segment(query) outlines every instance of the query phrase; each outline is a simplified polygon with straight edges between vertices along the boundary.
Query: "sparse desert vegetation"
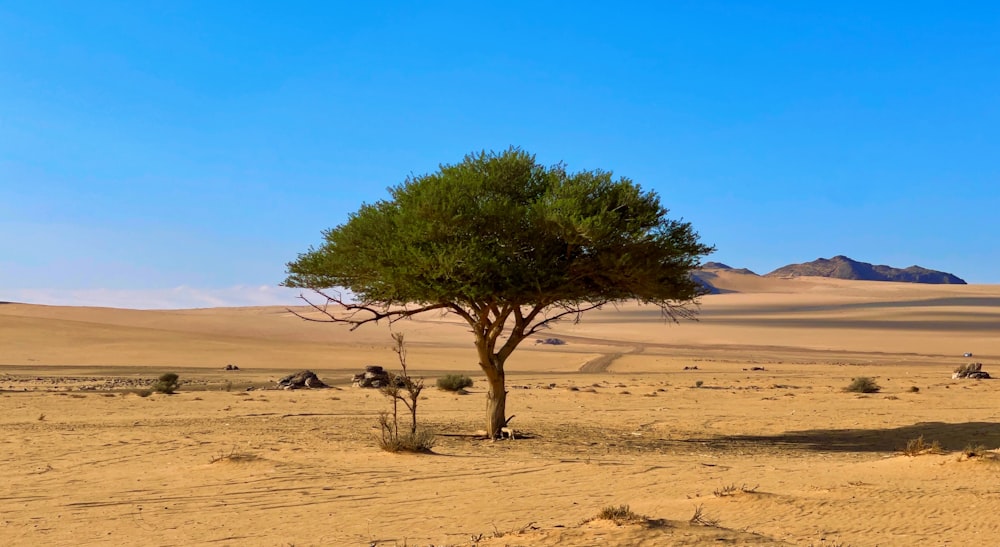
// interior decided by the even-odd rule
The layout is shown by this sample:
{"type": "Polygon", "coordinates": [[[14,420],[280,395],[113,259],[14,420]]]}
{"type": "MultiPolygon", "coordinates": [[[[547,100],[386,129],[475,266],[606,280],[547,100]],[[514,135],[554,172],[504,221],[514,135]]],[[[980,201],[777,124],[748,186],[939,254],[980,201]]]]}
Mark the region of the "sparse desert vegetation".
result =
{"type": "Polygon", "coordinates": [[[850,384],[844,388],[845,392],[869,394],[878,392],[882,389],[876,382],[874,378],[868,377],[857,377],[852,380],[850,384]]]}
{"type": "Polygon", "coordinates": [[[934,441],[930,443],[925,442],[924,437],[921,436],[914,439],[909,440],[902,452],[906,455],[912,457],[927,454],[941,454],[945,452],[938,441],[934,441]]]}
{"type": "Polygon", "coordinates": [[[164,373],[151,385],[151,390],[158,393],[168,394],[172,394],[180,387],[179,375],[175,373],[164,373]]]}
{"type": "Polygon", "coordinates": [[[380,412],[378,421],[380,433],[378,443],[382,450],[388,452],[408,452],[419,453],[430,452],[435,442],[434,435],[418,423],[418,406],[424,386],[422,379],[412,377],[408,371],[407,360],[407,351],[404,333],[392,333],[393,349],[400,365],[401,373],[397,374],[390,373],[386,384],[377,389],[391,402],[391,412],[380,412]],[[401,430],[399,421],[400,403],[406,408],[409,414],[410,422],[409,427],[401,430]]]}
{"type": "Polygon", "coordinates": [[[616,506],[605,506],[596,516],[588,520],[595,520],[597,519],[611,521],[618,525],[632,524],[637,523],[643,523],[647,521],[648,517],[639,514],[632,511],[628,505],[620,505],[616,506]]]}
{"type": "Polygon", "coordinates": [[[742,493],[745,494],[751,494],[756,492],[759,487],[759,484],[751,487],[744,483],[738,486],[735,483],[731,483],[713,491],[713,495],[717,497],[724,497],[731,496],[742,493]]]}
{"type": "MultiPolygon", "coordinates": [[[[953,369],[969,359],[935,350],[935,339],[957,339],[964,350],[1000,317],[999,294],[981,286],[908,289],[850,285],[846,282],[747,278],[721,274],[715,281],[733,292],[705,299],[702,322],[666,328],[655,310],[629,307],[596,311],[584,321],[551,330],[567,344],[525,346],[506,374],[517,438],[493,442],[481,435],[485,388],[463,396],[428,388],[417,396],[418,426],[434,432],[432,455],[385,452],[379,444],[381,412],[403,438],[412,433],[412,412],[401,399],[392,418],[392,400],[377,389],[352,388],[351,376],[373,362],[399,373],[397,347],[385,330],[358,331],[305,323],[281,310],[100,311],[11,304],[0,306],[0,341],[24,357],[0,370],[0,426],[6,431],[0,460],[12,499],[0,500],[0,543],[10,545],[127,544],[139,525],[177,544],[203,543],[469,546],[527,546],[783,544],[834,545],[971,543],[1000,534],[1000,524],[968,517],[969,506],[989,510],[1000,430],[991,420],[1000,382],[952,380],[953,369]],[[938,332],[928,294],[972,303],[948,310],[976,328],[938,332]],[[317,372],[332,389],[278,391],[276,380],[305,367],[317,372]],[[872,312],[883,318],[927,316],[927,325],[911,330],[886,326],[870,337],[872,312]],[[171,396],[139,397],[166,368],[185,383],[171,396]],[[876,378],[886,396],[844,396],[842,389],[856,377],[876,378]],[[778,303],[803,326],[774,328],[757,319],[778,303]],[[594,517],[601,507],[624,516],[620,503],[648,521],[621,525],[594,517]],[[116,345],[81,347],[74,342],[113,332],[116,345]],[[858,295],[889,306],[851,307],[858,295]],[[580,372],[604,354],[605,371],[580,372]],[[221,365],[240,362],[239,378],[221,365]],[[51,338],[54,331],[73,334],[65,340],[51,338]],[[138,332],[121,324],[146,324],[138,332]]],[[[438,378],[467,369],[474,357],[462,325],[430,318],[393,324],[407,339],[407,368],[415,377],[438,378]]],[[[973,347],[985,370],[1000,351],[1000,339],[994,347],[973,347]]]]}
{"type": "Polygon", "coordinates": [[[454,374],[448,374],[437,379],[436,384],[437,388],[445,391],[458,392],[473,386],[473,379],[466,375],[454,374]]]}

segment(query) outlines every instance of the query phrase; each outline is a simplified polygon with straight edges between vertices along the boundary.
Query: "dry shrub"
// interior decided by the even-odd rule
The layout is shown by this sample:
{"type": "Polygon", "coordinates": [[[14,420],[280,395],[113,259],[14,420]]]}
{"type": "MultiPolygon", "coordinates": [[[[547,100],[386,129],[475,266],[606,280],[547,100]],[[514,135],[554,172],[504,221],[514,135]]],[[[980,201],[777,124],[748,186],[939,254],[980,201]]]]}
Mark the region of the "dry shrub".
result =
{"type": "Polygon", "coordinates": [[[400,430],[397,425],[393,423],[393,419],[387,412],[380,413],[379,422],[381,434],[378,440],[379,447],[384,451],[394,453],[402,452],[429,453],[435,444],[435,436],[424,428],[418,428],[414,431],[400,430]]]}
{"type": "Polygon", "coordinates": [[[911,457],[926,454],[941,454],[944,452],[939,442],[935,441],[929,444],[924,441],[924,437],[922,435],[917,438],[908,441],[906,447],[902,450],[903,454],[911,457]]]}
{"type": "Polygon", "coordinates": [[[989,462],[1000,462],[1000,454],[995,451],[987,449],[984,445],[972,445],[970,444],[965,447],[959,457],[959,460],[977,460],[989,462]]]}
{"type": "Polygon", "coordinates": [[[690,524],[703,526],[714,527],[719,524],[719,520],[711,518],[704,514],[703,508],[702,504],[695,507],[695,511],[689,522],[690,524]]]}
{"type": "Polygon", "coordinates": [[[858,377],[853,379],[851,383],[844,390],[845,392],[862,393],[875,393],[880,391],[881,387],[877,385],[873,377],[858,377]]]}
{"type": "Polygon", "coordinates": [[[421,392],[424,388],[423,380],[411,377],[408,373],[405,341],[403,333],[392,333],[392,337],[395,344],[393,348],[398,357],[402,370],[402,374],[390,374],[388,384],[379,388],[380,393],[392,401],[392,413],[382,412],[379,417],[380,436],[378,442],[381,449],[388,452],[410,452],[423,453],[430,452],[435,442],[434,435],[423,428],[418,427],[417,410],[421,392]],[[410,411],[410,429],[400,429],[398,415],[400,402],[410,411]]]}
{"type": "Polygon", "coordinates": [[[617,506],[605,506],[596,516],[588,520],[608,520],[613,522],[617,525],[640,523],[644,523],[648,521],[648,517],[636,513],[630,510],[629,505],[621,505],[617,506]]]}
{"type": "Polygon", "coordinates": [[[713,494],[717,497],[723,497],[732,496],[741,493],[751,494],[756,492],[760,485],[749,487],[745,484],[738,486],[734,483],[722,487],[713,491],[713,494]]]}

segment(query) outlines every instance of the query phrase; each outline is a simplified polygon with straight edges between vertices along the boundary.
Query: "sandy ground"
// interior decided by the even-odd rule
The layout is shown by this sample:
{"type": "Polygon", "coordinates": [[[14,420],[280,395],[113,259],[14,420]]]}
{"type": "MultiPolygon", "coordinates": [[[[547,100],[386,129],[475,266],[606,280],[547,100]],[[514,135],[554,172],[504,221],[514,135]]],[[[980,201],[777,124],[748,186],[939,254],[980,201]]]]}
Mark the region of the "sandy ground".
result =
{"type": "Polygon", "coordinates": [[[397,455],[381,452],[375,442],[377,415],[389,405],[377,391],[349,387],[349,377],[368,363],[398,368],[385,325],[354,330],[302,321],[281,308],[255,308],[155,311],[0,304],[0,545],[570,545],[991,545],[1000,537],[1000,434],[999,381],[951,380],[952,368],[973,360],[1000,376],[1000,286],[939,286],[810,279],[767,279],[720,272],[714,281],[725,292],[703,298],[701,322],[666,325],[656,311],[632,305],[590,313],[579,324],[561,323],[544,335],[567,341],[561,347],[526,343],[510,360],[508,412],[521,439],[489,443],[472,435],[484,426],[485,386],[465,327],[448,316],[397,323],[408,339],[410,367],[430,383],[446,372],[468,373],[477,381],[465,396],[427,388],[419,409],[422,423],[439,434],[432,455],[397,455]],[[259,389],[301,368],[316,371],[333,389],[288,391],[259,389]],[[177,372],[185,383],[177,394],[142,397],[134,390],[163,372],[177,372]],[[622,525],[594,518],[603,508],[625,505],[646,520],[622,525]],[[883,390],[873,394],[845,393],[843,388],[858,376],[874,377],[883,390]],[[939,452],[908,457],[900,450],[919,437],[939,452]],[[231,362],[242,370],[222,371],[231,362]]]}

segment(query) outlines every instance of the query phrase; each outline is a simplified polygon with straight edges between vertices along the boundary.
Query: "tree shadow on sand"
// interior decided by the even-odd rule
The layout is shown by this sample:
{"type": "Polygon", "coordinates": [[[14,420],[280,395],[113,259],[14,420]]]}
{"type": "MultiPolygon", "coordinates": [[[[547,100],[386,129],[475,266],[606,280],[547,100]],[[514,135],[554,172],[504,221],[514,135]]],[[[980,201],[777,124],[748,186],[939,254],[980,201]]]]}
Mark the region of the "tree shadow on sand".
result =
{"type": "Polygon", "coordinates": [[[737,445],[796,450],[809,450],[827,452],[895,452],[905,447],[908,441],[922,436],[929,442],[937,441],[946,451],[959,451],[971,445],[981,445],[991,449],[1000,446],[1000,423],[982,422],[950,423],[934,422],[922,422],[911,425],[886,429],[820,429],[788,432],[776,435],[732,435],[699,440],[712,445],[737,445]]]}

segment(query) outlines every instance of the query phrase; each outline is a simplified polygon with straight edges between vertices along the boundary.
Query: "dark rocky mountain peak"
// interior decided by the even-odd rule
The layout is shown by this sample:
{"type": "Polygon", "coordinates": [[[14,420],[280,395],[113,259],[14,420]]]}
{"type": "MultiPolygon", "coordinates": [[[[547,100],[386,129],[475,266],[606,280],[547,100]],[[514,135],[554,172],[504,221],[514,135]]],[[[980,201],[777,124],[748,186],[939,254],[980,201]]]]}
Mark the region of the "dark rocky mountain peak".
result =
{"type": "Polygon", "coordinates": [[[820,258],[811,262],[787,265],[765,275],[769,277],[788,277],[813,276],[857,280],[905,282],[935,284],[967,284],[964,280],[952,274],[916,266],[911,266],[903,269],[857,261],[843,255],[839,255],[829,259],[820,258]]]}

